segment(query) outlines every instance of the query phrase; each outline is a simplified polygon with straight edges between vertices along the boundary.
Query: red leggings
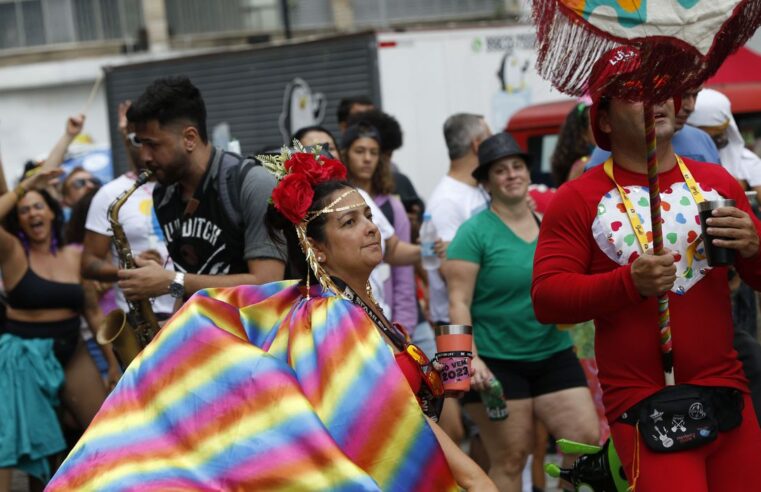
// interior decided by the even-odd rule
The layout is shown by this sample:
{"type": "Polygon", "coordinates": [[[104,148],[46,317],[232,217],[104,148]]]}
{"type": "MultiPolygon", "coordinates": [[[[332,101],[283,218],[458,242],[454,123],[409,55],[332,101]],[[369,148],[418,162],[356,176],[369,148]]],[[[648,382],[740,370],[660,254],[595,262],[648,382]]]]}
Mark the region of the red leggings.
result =
{"type": "MultiPolygon", "coordinates": [[[[639,437],[639,474],[636,484],[636,491],[645,492],[668,491],[688,491],[692,492],[757,490],[761,465],[761,431],[749,395],[744,395],[745,404],[743,412],[743,422],[739,427],[727,432],[721,432],[713,443],[692,450],[674,453],[653,453],[639,437]]],[[[611,425],[611,431],[616,448],[630,483],[635,475],[632,466],[635,449],[636,430],[634,426],[617,422],[611,425]]]]}

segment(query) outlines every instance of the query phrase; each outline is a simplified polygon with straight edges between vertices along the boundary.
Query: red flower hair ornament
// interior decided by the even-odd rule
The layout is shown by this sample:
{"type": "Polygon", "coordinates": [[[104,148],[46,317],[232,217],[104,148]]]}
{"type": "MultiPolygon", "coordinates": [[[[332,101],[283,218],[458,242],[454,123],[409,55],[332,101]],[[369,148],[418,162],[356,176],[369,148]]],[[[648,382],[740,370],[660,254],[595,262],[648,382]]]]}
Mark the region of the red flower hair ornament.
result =
{"type": "Polygon", "coordinates": [[[272,203],[279,212],[291,222],[296,225],[304,221],[314,196],[313,187],[320,183],[333,180],[346,180],[346,167],[339,161],[319,154],[319,147],[309,153],[302,145],[297,145],[295,151],[285,147],[279,156],[268,155],[257,156],[266,168],[275,175],[279,182],[272,192],[272,203]]]}
{"type": "MultiPolygon", "coordinates": [[[[353,209],[365,206],[364,199],[347,205],[336,207],[339,203],[351,194],[358,193],[356,189],[350,187],[319,211],[308,212],[314,198],[314,186],[327,181],[346,179],[346,167],[339,161],[322,155],[320,146],[305,148],[298,141],[294,140],[295,149],[283,148],[279,155],[261,155],[257,157],[266,169],[273,173],[279,182],[273,190],[271,199],[275,208],[294,225],[299,244],[304,253],[308,267],[313,271],[323,288],[340,295],[342,290],[337,287],[330,276],[321,264],[307,235],[307,224],[315,218],[323,214],[353,209]]],[[[306,298],[310,299],[310,278],[308,274],[305,279],[306,287],[306,298]]],[[[368,282],[367,291],[372,300],[372,290],[368,282]]]]}

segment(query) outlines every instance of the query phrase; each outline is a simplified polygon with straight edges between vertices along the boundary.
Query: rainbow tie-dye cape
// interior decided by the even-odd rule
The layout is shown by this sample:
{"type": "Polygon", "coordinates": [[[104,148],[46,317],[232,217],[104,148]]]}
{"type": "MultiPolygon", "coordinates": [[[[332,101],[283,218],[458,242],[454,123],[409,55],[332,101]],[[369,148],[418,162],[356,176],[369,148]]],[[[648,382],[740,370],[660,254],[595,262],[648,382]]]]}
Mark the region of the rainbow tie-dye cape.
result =
{"type": "Polygon", "coordinates": [[[191,298],[133,363],[45,490],[236,490],[445,491],[457,489],[442,452],[389,348],[363,311],[347,301],[313,286],[313,297],[308,302],[293,281],[265,285],[205,290],[191,298]]]}

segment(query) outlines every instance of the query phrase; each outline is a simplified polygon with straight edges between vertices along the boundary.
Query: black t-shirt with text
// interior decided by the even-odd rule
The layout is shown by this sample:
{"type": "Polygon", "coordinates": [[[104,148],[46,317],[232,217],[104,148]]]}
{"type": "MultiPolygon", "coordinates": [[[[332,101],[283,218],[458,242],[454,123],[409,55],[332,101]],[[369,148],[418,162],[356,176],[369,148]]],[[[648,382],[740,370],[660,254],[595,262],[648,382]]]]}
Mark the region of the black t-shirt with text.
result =
{"type": "Polygon", "coordinates": [[[209,275],[247,273],[248,269],[243,250],[243,232],[230,221],[219,198],[216,183],[216,176],[219,171],[219,164],[215,156],[219,150],[213,149],[207,171],[193,197],[198,205],[188,207],[188,203],[183,201],[180,185],[176,183],[165,187],[157,183],[154,192],[154,204],[157,216],[166,240],[169,253],[174,263],[176,270],[187,273],[209,275]]]}

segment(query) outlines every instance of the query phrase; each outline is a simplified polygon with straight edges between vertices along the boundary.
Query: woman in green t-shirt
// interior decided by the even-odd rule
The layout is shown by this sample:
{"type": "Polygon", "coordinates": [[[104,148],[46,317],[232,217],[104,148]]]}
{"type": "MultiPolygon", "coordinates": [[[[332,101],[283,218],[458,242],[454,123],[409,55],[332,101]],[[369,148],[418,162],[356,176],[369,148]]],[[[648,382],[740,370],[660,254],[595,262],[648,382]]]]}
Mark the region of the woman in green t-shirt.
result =
{"type": "MultiPolygon", "coordinates": [[[[500,133],[484,141],[479,148],[479,165],[472,174],[492,196],[490,206],[464,223],[449,246],[444,272],[449,288],[451,323],[472,325],[474,334],[472,390],[483,391],[493,377],[502,383],[510,414],[508,420],[490,421],[477,394],[472,391],[464,398],[466,411],[477,424],[491,463],[489,474],[501,491],[521,491],[521,473],[533,448],[535,415],[555,437],[593,444],[598,442],[597,418],[584,373],[574,353],[569,335],[552,325],[542,325],[535,318],[530,293],[533,259],[539,232],[539,220],[533,213],[527,202],[530,174],[527,164],[528,158],[508,133],[500,133]]],[[[566,457],[567,466],[574,460],[566,457]]]]}

